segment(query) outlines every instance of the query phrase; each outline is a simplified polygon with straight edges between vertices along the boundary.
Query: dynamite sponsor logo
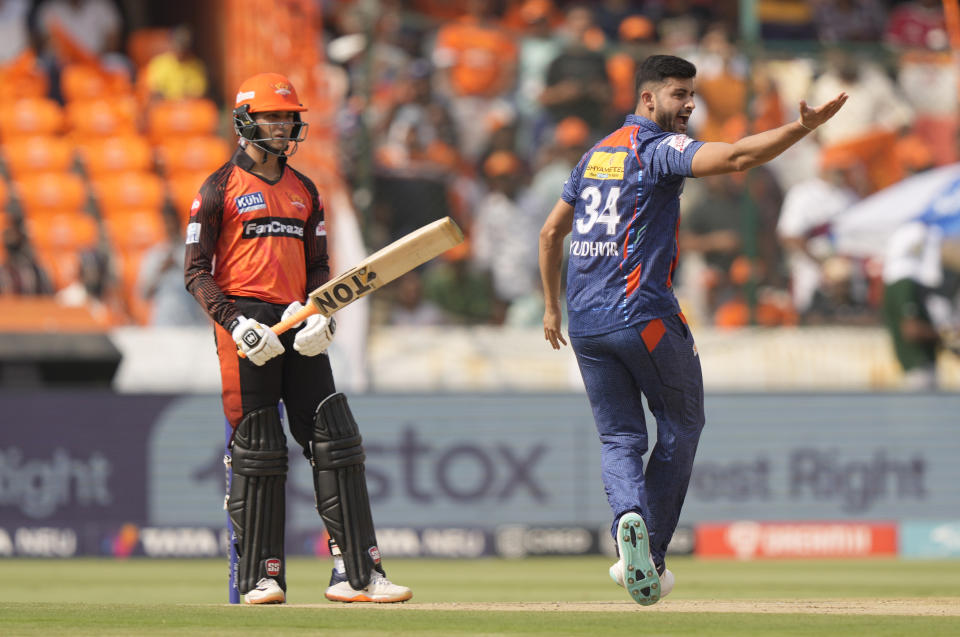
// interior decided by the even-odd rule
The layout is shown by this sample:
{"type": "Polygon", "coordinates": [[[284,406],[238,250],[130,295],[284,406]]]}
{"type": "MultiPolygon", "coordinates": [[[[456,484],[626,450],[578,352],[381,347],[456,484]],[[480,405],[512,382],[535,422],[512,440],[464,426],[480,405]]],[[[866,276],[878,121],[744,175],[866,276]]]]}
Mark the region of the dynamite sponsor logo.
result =
{"type": "Polygon", "coordinates": [[[378,547],[375,545],[368,548],[368,553],[375,564],[379,564],[381,561],[381,555],[378,547]]]}
{"type": "Polygon", "coordinates": [[[287,237],[301,239],[304,237],[304,225],[301,220],[289,218],[283,218],[265,217],[246,222],[244,223],[242,237],[244,239],[251,239],[267,237],[287,237]]]}
{"type": "Polygon", "coordinates": [[[675,134],[663,141],[665,143],[670,147],[682,153],[684,150],[693,140],[685,135],[681,134],[675,134]]]}
{"type": "Polygon", "coordinates": [[[571,256],[593,257],[604,256],[619,256],[618,247],[617,242],[571,241],[569,252],[571,256]]]}
{"type": "Polygon", "coordinates": [[[583,176],[586,178],[604,180],[619,180],[623,179],[624,173],[624,165],[627,154],[626,151],[612,153],[599,151],[592,154],[583,176]]]}
{"type": "Polygon", "coordinates": [[[374,290],[375,286],[372,282],[378,277],[375,271],[363,269],[355,273],[345,275],[341,277],[341,281],[322,294],[310,297],[319,310],[324,315],[329,315],[356,299],[374,290]]]}
{"type": "Polygon", "coordinates": [[[325,220],[321,220],[318,224],[315,232],[316,236],[327,236],[327,231],[326,229],[325,220]]]}
{"type": "Polygon", "coordinates": [[[242,214],[258,210],[266,209],[266,204],[262,193],[258,191],[253,193],[248,193],[234,198],[235,204],[237,206],[238,214],[242,214]]]}

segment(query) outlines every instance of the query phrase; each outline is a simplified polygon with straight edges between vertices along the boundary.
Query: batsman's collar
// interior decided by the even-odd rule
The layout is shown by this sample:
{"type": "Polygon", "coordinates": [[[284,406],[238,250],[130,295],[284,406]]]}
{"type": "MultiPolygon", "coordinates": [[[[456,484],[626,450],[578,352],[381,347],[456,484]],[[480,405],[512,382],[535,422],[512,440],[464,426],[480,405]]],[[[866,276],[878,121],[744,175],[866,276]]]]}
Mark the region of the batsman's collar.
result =
{"type": "MultiPolygon", "coordinates": [[[[231,160],[235,165],[248,172],[252,172],[252,169],[256,166],[256,161],[245,152],[243,147],[238,145],[238,146],[231,160]]],[[[282,157],[278,157],[281,167],[285,167],[288,158],[284,156],[282,157]]]]}

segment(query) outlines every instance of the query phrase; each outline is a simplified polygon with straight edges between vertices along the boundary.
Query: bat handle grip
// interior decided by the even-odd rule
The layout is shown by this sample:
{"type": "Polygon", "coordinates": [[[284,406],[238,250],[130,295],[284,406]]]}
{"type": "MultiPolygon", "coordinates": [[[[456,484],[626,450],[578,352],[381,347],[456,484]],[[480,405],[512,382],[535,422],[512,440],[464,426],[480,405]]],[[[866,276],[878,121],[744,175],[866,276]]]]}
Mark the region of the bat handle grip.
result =
{"type": "MultiPolygon", "coordinates": [[[[313,315],[319,313],[319,311],[313,302],[308,302],[304,307],[286,319],[270,327],[275,334],[279,335],[287,331],[293,326],[313,315]]],[[[246,358],[245,352],[238,349],[238,356],[241,358],[246,358]]]]}

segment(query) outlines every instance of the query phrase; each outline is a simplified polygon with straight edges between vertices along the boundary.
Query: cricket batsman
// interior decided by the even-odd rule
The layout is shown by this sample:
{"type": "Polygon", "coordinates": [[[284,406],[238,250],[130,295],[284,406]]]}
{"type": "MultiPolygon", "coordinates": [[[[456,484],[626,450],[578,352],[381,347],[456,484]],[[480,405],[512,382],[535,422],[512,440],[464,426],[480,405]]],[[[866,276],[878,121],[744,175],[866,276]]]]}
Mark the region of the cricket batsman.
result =
{"type": "Polygon", "coordinates": [[[391,583],[384,574],[372,519],[364,471],[365,456],[360,434],[344,394],[336,392],[327,350],[335,334],[335,320],[317,313],[280,337],[268,328],[301,309],[309,291],[328,281],[330,275],[323,204],[313,181],[286,163],[306,136],[308,125],[300,115],[306,111],[289,79],[277,73],[262,73],[245,80],[237,92],[233,118],[239,145],[232,158],[206,179],[193,203],[186,235],[185,284],[213,321],[220,365],[224,413],[232,427],[232,478],[227,507],[236,535],[238,589],[246,604],[273,604],[286,602],[284,534],[285,524],[285,484],[288,468],[286,438],[279,413],[279,401],[283,399],[291,434],[312,466],[318,511],[331,538],[334,566],[326,598],[346,602],[399,602],[411,599],[411,589],[391,583]]]}

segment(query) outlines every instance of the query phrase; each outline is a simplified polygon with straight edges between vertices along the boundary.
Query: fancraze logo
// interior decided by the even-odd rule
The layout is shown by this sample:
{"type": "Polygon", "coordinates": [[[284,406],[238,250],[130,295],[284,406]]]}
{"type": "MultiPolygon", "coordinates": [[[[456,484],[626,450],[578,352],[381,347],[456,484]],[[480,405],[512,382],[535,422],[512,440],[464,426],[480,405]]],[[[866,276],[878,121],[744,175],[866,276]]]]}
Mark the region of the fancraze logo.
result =
{"type": "Polygon", "coordinates": [[[612,153],[597,151],[591,157],[584,173],[585,178],[604,180],[619,180],[623,179],[624,173],[624,164],[627,153],[625,151],[612,153]]]}
{"type": "Polygon", "coordinates": [[[297,219],[265,217],[253,220],[244,223],[242,238],[249,239],[265,237],[288,237],[302,239],[304,235],[304,227],[303,222],[297,219]]]}

